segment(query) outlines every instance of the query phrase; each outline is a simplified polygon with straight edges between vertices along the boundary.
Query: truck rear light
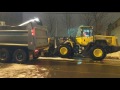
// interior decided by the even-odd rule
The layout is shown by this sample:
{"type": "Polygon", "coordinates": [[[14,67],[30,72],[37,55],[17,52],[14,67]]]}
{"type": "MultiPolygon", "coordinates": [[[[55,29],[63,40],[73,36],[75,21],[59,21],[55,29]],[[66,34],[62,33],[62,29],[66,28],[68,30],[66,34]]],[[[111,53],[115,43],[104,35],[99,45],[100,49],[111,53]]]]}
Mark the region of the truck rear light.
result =
{"type": "Polygon", "coordinates": [[[40,51],[37,49],[33,51],[36,53],[40,51]]]}
{"type": "Polygon", "coordinates": [[[34,27],[31,31],[32,36],[35,36],[35,29],[34,27]]]}
{"type": "Polygon", "coordinates": [[[34,51],[34,57],[38,57],[39,55],[39,50],[37,49],[35,50],[34,51]]]}

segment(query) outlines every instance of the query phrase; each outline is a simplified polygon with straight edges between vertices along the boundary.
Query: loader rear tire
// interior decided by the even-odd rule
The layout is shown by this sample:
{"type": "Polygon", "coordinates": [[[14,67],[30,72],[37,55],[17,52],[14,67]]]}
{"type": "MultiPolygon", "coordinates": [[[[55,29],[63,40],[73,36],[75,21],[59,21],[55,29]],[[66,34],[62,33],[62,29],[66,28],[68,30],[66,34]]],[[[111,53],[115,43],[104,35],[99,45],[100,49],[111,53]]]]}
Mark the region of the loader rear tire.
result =
{"type": "Polygon", "coordinates": [[[95,46],[91,49],[90,54],[90,58],[93,60],[97,60],[102,61],[106,56],[106,52],[104,48],[100,46],[95,46]]]}

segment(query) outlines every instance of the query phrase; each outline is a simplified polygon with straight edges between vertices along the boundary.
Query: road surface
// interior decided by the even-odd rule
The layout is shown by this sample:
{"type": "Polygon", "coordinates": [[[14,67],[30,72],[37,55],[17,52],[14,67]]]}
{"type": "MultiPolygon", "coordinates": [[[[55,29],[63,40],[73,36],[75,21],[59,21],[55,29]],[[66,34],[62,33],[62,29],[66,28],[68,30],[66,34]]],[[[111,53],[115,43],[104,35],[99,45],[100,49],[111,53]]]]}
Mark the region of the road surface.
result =
{"type": "Polygon", "coordinates": [[[38,61],[26,64],[22,64],[8,63],[0,63],[0,78],[120,78],[120,60],[118,59],[106,59],[103,61],[102,62],[98,61],[94,61],[87,59],[82,59],[78,58],[74,59],[54,58],[45,58],[39,57],[38,61]]]}

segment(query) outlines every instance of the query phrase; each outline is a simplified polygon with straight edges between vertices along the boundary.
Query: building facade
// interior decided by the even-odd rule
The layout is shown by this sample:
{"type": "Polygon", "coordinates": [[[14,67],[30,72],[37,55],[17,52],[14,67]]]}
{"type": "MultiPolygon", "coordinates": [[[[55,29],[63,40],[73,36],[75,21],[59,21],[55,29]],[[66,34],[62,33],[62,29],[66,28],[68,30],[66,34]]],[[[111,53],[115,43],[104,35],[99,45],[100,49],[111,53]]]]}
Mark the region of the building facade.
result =
{"type": "Polygon", "coordinates": [[[120,18],[113,23],[111,23],[108,25],[107,34],[108,35],[116,36],[118,39],[118,43],[120,46],[120,18]]]}

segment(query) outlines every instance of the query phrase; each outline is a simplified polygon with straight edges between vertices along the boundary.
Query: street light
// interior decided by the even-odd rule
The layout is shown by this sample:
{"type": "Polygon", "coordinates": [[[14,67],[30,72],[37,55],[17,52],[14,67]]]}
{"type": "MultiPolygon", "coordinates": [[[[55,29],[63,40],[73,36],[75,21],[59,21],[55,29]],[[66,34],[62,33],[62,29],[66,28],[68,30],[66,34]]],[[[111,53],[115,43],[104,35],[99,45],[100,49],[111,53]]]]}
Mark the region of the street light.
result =
{"type": "Polygon", "coordinates": [[[40,22],[39,18],[33,18],[35,19],[31,19],[17,26],[23,26],[31,22],[40,22]]]}

